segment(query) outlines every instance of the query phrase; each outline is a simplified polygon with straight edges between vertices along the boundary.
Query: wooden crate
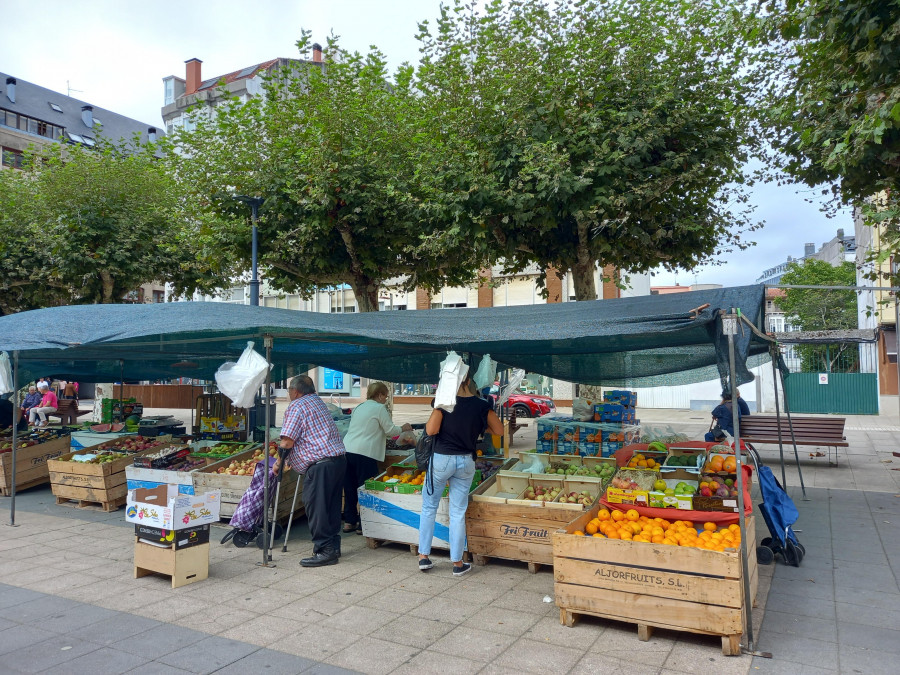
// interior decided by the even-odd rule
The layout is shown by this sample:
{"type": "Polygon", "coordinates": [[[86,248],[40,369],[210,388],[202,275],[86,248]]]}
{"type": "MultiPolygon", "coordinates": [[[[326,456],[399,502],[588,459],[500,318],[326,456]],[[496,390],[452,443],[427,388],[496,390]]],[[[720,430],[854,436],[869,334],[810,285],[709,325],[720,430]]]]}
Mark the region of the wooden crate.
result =
{"type": "Polygon", "coordinates": [[[52,492],[57,499],[57,505],[72,501],[80,506],[99,505],[105,511],[115,510],[124,504],[127,493],[126,475],[125,470],[127,466],[132,465],[134,458],[154,451],[154,449],[170,443],[169,436],[167,440],[159,442],[141,452],[129,455],[111,462],[100,464],[94,464],[65,461],[76,455],[88,454],[107,448],[112,441],[68,453],[47,462],[52,492]]]}
{"type": "Polygon", "coordinates": [[[467,547],[477,565],[485,565],[491,557],[526,562],[530,572],[535,573],[544,565],[553,565],[552,533],[580,515],[584,508],[573,504],[551,504],[514,498],[503,499],[497,495],[510,494],[516,490],[522,491],[529,484],[572,486],[573,490],[578,491],[592,485],[595,499],[600,496],[599,479],[588,481],[557,478],[527,478],[505,475],[501,472],[484,483],[472,494],[466,515],[467,547]]]}
{"type": "MultiPolygon", "coordinates": [[[[230,519],[244,494],[250,486],[252,475],[239,476],[217,473],[218,468],[229,465],[233,461],[240,461],[252,457],[254,450],[251,449],[210,465],[191,474],[195,492],[217,489],[221,490],[220,519],[230,519]]],[[[283,476],[275,513],[278,520],[288,519],[298,481],[301,481],[297,499],[295,515],[301,515],[304,511],[302,500],[302,477],[293,471],[287,471],[283,476]]],[[[276,490],[274,482],[269,484],[272,490],[276,490]]]]}
{"type": "MultiPolygon", "coordinates": [[[[743,629],[742,608],[745,602],[742,579],[740,553],[736,551],[719,552],[660,544],[637,543],[571,534],[583,528],[597,513],[599,506],[595,505],[592,509],[553,534],[553,549],[556,603],[560,609],[560,622],[571,627],[580,613],[637,624],[639,639],[648,641],[654,627],[721,636],[723,654],[740,655],[740,640],[743,629]]],[[[747,518],[746,542],[749,561],[751,594],[755,602],[758,579],[755,551],[755,523],[752,516],[747,518]]],[[[684,517],[691,512],[680,511],[677,516],[684,517]]]]}
{"type": "Polygon", "coordinates": [[[15,472],[16,492],[45,483],[50,481],[48,465],[48,461],[61,456],[69,452],[70,448],[71,437],[67,435],[43,443],[26,447],[17,447],[15,468],[13,472],[12,457],[12,452],[3,453],[0,457],[0,493],[4,496],[10,496],[12,488],[12,477],[15,472]]]}
{"type": "Polygon", "coordinates": [[[134,568],[134,578],[139,578],[152,573],[158,573],[170,576],[172,588],[176,588],[208,578],[209,558],[210,545],[207,543],[183,549],[175,550],[175,543],[168,547],[160,547],[139,541],[139,537],[135,537],[134,568]]]}

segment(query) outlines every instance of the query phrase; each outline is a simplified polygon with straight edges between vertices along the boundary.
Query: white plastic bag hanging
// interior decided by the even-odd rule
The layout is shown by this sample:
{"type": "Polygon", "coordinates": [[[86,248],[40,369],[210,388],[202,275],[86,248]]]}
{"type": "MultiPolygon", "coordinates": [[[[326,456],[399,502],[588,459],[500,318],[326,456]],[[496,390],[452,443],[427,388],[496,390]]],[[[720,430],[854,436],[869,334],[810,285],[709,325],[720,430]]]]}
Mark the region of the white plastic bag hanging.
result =
{"type": "Polygon", "coordinates": [[[266,360],[253,349],[254,343],[248,342],[247,347],[236,362],[226,362],[216,372],[215,379],[220,391],[233,401],[235,406],[242,408],[251,408],[254,404],[255,396],[261,385],[265,382],[268,370],[272,367],[266,360]]]}
{"type": "Polygon", "coordinates": [[[473,378],[474,383],[479,391],[487,387],[492,385],[495,380],[497,367],[497,362],[492,360],[489,354],[485,354],[482,358],[478,368],[473,378]]]}
{"type": "Polygon", "coordinates": [[[434,407],[451,412],[455,407],[457,391],[468,371],[469,367],[456,352],[450,351],[441,365],[440,380],[435,395],[434,407]]]}
{"type": "Polygon", "coordinates": [[[14,390],[13,378],[8,354],[5,352],[0,352],[0,395],[8,393],[14,390]]]}
{"type": "Polygon", "coordinates": [[[525,376],[525,371],[522,369],[514,369],[509,378],[508,384],[503,389],[496,404],[502,406],[508,399],[511,394],[517,391],[525,376]]]}

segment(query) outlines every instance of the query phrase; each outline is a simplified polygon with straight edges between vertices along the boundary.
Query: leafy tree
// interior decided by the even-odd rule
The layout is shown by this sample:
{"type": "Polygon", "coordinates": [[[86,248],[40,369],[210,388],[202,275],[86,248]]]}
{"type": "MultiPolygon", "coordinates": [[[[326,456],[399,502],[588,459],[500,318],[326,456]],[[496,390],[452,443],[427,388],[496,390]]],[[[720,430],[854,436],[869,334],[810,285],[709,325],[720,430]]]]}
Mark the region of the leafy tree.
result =
{"type": "MultiPolygon", "coordinates": [[[[463,246],[447,229],[436,199],[426,191],[437,184],[426,175],[433,170],[435,149],[413,82],[413,68],[404,64],[390,78],[384,56],[374,47],[366,55],[344,52],[333,38],[327,43],[324,66],[301,62],[274,74],[265,82],[265,95],[245,102],[229,100],[209,115],[197,112],[196,130],[177,134],[171,160],[178,178],[194,193],[197,203],[225,221],[217,228],[204,230],[201,237],[207,258],[224,257],[248,266],[250,247],[247,207],[234,201],[235,194],[264,198],[259,215],[259,255],[268,283],[277,289],[309,295],[319,286],[350,284],[361,312],[378,310],[378,288],[390,279],[403,278],[406,287],[440,288],[444,283],[463,284],[473,279],[479,266],[474,247],[463,246]]],[[[305,32],[297,47],[302,54],[309,46],[309,34],[305,32]]]]}
{"type": "Polygon", "coordinates": [[[658,267],[691,269],[724,251],[746,246],[739,234],[754,227],[745,208],[746,161],[756,145],[748,102],[748,81],[741,75],[747,59],[741,40],[746,18],[727,0],[566,1],[532,0],[491,1],[482,12],[476,4],[459,0],[443,9],[435,25],[421,24],[422,60],[419,84],[444,152],[442,167],[443,202],[473,243],[482,245],[511,272],[534,265],[572,271],[577,300],[597,298],[593,272],[598,262],[627,273],[658,267]]]}
{"type": "MultiPolygon", "coordinates": [[[[786,289],[783,297],[777,299],[776,303],[785,313],[790,322],[804,331],[838,330],[856,328],[858,324],[856,294],[853,290],[843,291],[812,289],[786,289]]],[[[836,267],[819,259],[806,259],[802,265],[795,262],[790,265],[780,281],[786,285],[856,286],[856,268],[852,262],[844,262],[836,267]]],[[[852,370],[858,367],[858,350],[855,344],[842,343],[833,345],[801,345],[797,348],[801,358],[801,366],[804,371],[831,371],[841,359],[847,360],[846,369],[852,370]]]]}
{"type": "Polygon", "coordinates": [[[199,277],[190,250],[181,245],[182,217],[175,183],[153,153],[154,148],[102,142],[92,149],[81,146],[54,144],[40,149],[23,171],[3,171],[1,197],[5,202],[0,224],[11,237],[2,244],[22,256],[18,259],[5,255],[0,263],[9,274],[4,283],[20,290],[15,307],[4,307],[4,312],[54,304],[122,302],[124,295],[146,282],[176,280],[199,277]]]}
{"type": "Polygon", "coordinates": [[[878,263],[900,252],[898,185],[900,178],[900,70],[900,3],[893,0],[773,0],[763,3],[770,15],[760,35],[764,65],[769,74],[770,115],[775,147],[787,157],[785,172],[811,186],[824,186],[823,192],[831,192],[838,202],[865,207],[872,222],[887,222],[886,246],[878,263]]]}
{"type": "Polygon", "coordinates": [[[28,216],[29,206],[34,203],[34,183],[24,172],[15,170],[0,170],[0,315],[64,303],[70,295],[69,288],[50,277],[48,265],[47,240],[45,232],[34,224],[28,216]]]}

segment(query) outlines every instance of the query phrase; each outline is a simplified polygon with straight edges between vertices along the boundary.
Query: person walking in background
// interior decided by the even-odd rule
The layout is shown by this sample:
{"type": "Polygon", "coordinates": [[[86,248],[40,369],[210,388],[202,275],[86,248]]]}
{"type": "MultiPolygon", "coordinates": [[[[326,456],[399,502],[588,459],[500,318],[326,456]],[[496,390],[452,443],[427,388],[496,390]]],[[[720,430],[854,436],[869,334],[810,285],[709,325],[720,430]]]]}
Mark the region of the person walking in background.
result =
{"type": "Polygon", "coordinates": [[[50,389],[49,385],[45,382],[38,383],[38,390],[42,396],[38,406],[31,409],[29,413],[29,424],[38,427],[47,426],[46,414],[56,412],[58,408],[58,400],[56,395],[50,389]]]}
{"type": "Polygon", "coordinates": [[[384,382],[371,382],[367,389],[367,400],[359,405],[353,410],[348,430],[344,438],[344,443],[347,453],[347,468],[344,480],[344,494],[343,531],[362,534],[361,524],[359,519],[357,490],[367,479],[375,477],[378,473],[378,462],[384,462],[387,438],[398,435],[403,431],[412,431],[411,425],[395,426],[385,404],[388,398],[388,388],[384,382]]]}
{"type": "Polygon", "coordinates": [[[74,382],[61,380],[59,384],[60,388],[60,398],[64,400],[78,400],[78,383],[74,382]]]}
{"type": "Polygon", "coordinates": [[[468,373],[459,386],[453,413],[435,408],[426,424],[426,432],[435,437],[434,452],[423,487],[419,531],[419,569],[424,572],[434,567],[430,557],[436,513],[445,486],[449,480],[450,555],[453,576],[462,576],[471,570],[471,564],[461,561],[465,542],[465,515],[468,503],[468,496],[475,470],[476,441],[486,429],[497,435],[503,435],[502,424],[489,403],[473,395],[470,386],[471,378],[468,373]]]}
{"type": "MultiPolygon", "coordinates": [[[[337,564],[340,554],[341,498],[347,461],[344,446],[332,416],[322,399],[317,395],[312,380],[306,375],[294,377],[290,382],[288,392],[290,403],[285,411],[281,433],[280,447],[290,451],[286,462],[300,474],[305,474],[302,494],[313,546],[313,556],[300,560],[303,567],[313,567],[337,564]]],[[[276,473],[281,469],[279,459],[273,468],[276,473]]]]}

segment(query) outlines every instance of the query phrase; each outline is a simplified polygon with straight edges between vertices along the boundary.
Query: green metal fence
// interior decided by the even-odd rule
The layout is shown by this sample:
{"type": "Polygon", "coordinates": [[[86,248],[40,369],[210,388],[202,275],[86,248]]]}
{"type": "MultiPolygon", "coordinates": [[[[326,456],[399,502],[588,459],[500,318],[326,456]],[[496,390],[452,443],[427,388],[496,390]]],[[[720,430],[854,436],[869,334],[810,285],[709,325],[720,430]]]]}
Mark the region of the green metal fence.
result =
{"type": "Polygon", "coordinates": [[[789,374],[784,380],[785,391],[791,412],[817,414],[829,413],[862,415],[867,414],[878,414],[878,381],[876,373],[819,373],[802,372],[789,374]]]}

